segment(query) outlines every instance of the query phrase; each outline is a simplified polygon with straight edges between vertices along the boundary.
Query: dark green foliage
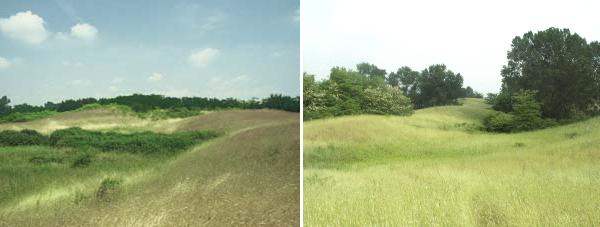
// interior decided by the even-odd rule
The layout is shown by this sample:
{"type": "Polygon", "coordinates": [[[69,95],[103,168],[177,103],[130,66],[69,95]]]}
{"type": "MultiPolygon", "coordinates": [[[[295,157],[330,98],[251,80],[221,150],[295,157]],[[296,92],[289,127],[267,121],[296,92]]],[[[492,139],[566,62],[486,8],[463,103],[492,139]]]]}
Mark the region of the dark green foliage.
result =
{"type": "Polygon", "coordinates": [[[146,113],[155,110],[167,110],[165,116],[182,117],[186,117],[203,110],[212,110],[238,108],[241,109],[259,109],[263,108],[276,109],[294,112],[300,112],[299,96],[294,97],[286,96],[279,94],[273,94],[266,98],[259,100],[255,98],[248,100],[241,100],[233,98],[220,99],[214,98],[192,97],[185,97],[179,98],[153,94],[148,95],[140,94],[134,94],[132,95],[97,99],[93,98],[73,99],[65,100],[58,103],[48,102],[41,106],[33,106],[25,103],[13,106],[9,106],[10,100],[5,95],[0,100],[0,123],[5,122],[19,122],[37,119],[49,116],[57,112],[62,112],[76,110],[85,106],[96,105],[100,105],[117,104],[125,106],[138,113],[146,113]]]}
{"type": "Polygon", "coordinates": [[[110,199],[114,194],[118,193],[118,189],[121,184],[122,184],[122,180],[121,179],[113,178],[105,178],[101,183],[97,190],[95,195],[98,200],[102,201],[106,201],[110,199]]]}
{"type": "Polygon", "coordinates": [[[84,130],[80,128],[68,128],[54,131],[49,137],[42,135],[35,131],[31,130],[14,131],[10,130],[0,131],[0,146],[42,145],[49,145],[55,147],[90,148],[95,148],[104,151],[121,151],[139,153],[171,153],[185,149],[200,142],[219,136],[219,133],[208,131],[199,131],[179,132],[170,134],[166,134],[150,132],[139,132],[127,134],[112,132],[101,132],[84,130]]]}
{"type": "Polygon", "coordinates": [[[480,98],[484,96],[475,91],[470,87],[462,88],[463,83],[463,79],[460,73],[456,74],[450,70],[447,69],[445,65],[441,64],[432,65],[420,72],[414,71],[410,68],[405,66],[400,68],[395,72],[390,73],[387,78],[387,83],[394,87],[398,87],[405,95],[411,99],[416,108],[424,108],[433,106],[454,104],[458,103],[457,99],[465,97],[480,98]]]}
{"type": "Polygon", "coordinates": [[[412,98],[416,108],[422,108],[434,106],[453,104],[457,104],[457,99],[461,97],[463,93],[462,88],[463,79],[461,75],[448,70],[445,65],[433,65],[422,71],[417,81],[418,92],[416,96],[412,98]]]}
{"type": "Polygon", "coordinates": [[[507,92],[505,92],[501,91],[494,99],[493,103],[492,104],[492,108],[495,110],[505,112],[511,112],[513,111],[512,104],[512,99],[511,95],[507,92]]]}
{"type": "Polygon", "coordinates": [[[462,88],[462,97],[469,98],[484,98],[482,94],[473,90],[470,86],[465,87],[467,88],[462,88]]]}
{"type": "Polygon", "coordinates": [[[530,91],[520,91],[511,97],[513,111],[509,113],[498,112],[487,117],[484,121],[484,126],[487,131],[502,132],[515,132],[526,131],[544,128],[556,125],[556,121],[549,119],[542,119],[541,104],[535,100],[536,92],[530,91]]]}
{"type": "Polygon", "coordinates": [[[94,103],[98,102],[98,100],[94,98],[84,98],[82,99],[75,100],[71,99],[67,100],[61,102],[57,104],[56,109],[57,112],[63,112],[68,111],[75,110],[84,106],[85,105],[94,103]]]}
{"type": "Polygon", "coordinates": [[[0,99],[0,118],[1,116],[5,116],[9,114],[10,114],[11,110],[11,106],[9,106],[9,104],[11,101],[6,96],[2,96],[0,99]]]}
{"type": "MultiPolygon", "coordinates": [[[[501,72],[503,78],[502,92],[509,97],[521,90],[533,90],[538,92],[536,98],[541,104],[542,116],[561,120],[571,118],[573,113],[589,111],[590,106],[597,104],[600,93],[600,79],[599,62],[600,50],[596,41],[590,44],[576,33],[572,34],[568,29],[551,28],[535,33],[531,32],[525,33],[522,37],[518,36],[513,39],[512,47],[507,56],[509,62],[503,68],[501,72]]],[[[506,106],[499,106],[495,109],[507,110],[506,106]]]]}
{"type": "Polygon", "coordinates": [[[383,83],[386,79],[386,70],[378,68],[376,65],[363,62],[364,63],[357,64],[356,68],[359,74],[366,76],[367,80],[371,82],[373,86],[374,85],[375,85],[383,83]]]}
{"type": "Polygon", "coordinates": [[[44,145],[48,143],[48,139],[46,136],[42,135],[37,132],[33,130],[24,129],[20,131],[8,130],[0,131],[0,146],[13,146],[36,145],[44,145]]]}
{"type": "Polygon", "coordinates": [[[34,106],[24,103],[22,104],[20,104],[12,106],[11,112],[14,113],[24,113],[37,112],[44,111],[44,107],[40,106],[34,106]]]}
{"type": "Polygon", "coordinates": [[[485,131],[496,132],[511,132],[513,129],[513,124],[514,122],[513,115],[502,112],[499,112],[492,114],[485,118],[483,122],[484,126],[485,131]]]}
{"type": "Polygon", "coordinates": [[[514,117],[513,126],[513,131],[525,131],[532,130],[545,127],[545,122],[542,118],[541,113],[541,107],[540,103],[535,100],[535,92],[527,91],[523,91],[513,96],[513,111],[512,113],[514,117]]]}
{"type": "Polygon", "coordinates": [[[493,105],[494,105],[495,102],[498,95],[499,94],[491,93],[487,93],[484,99],[486,104],[493,105]]]}
{"type": "Polygon", "coordinates": [[[387,83],[394,87],[398,87],[406,96],[411,97],[415,97],[417,94],[417,81],[420,76],[419,72],[413,70],[409,67],[405,66],[398,69],[397,72],[392,72],[388,75],[387,79],[387,83]]]}
{"type": "Polygon", "coordinates": [[[265,108],[272,109],[276,109],[294,112],[299,112],[300,110],[300,104],[299,106],[300,98],[298,97],[294,97],[286,96],[279,94],[273,94],[269,96],[269,97],[262,100],[262,106],[265,108]]]}
{"type": "Polygon", "coordinates": [[[84,130],[80,128],[70,128],[54,131],[50,136],[49,140],[51,146],[62,147],[73,147],[80,148],[90,147],[99,149],[103,151],[124,151],[138,153],[170,153],[182,150],[202,141],[217,137],[218,133],[209,131],[205,132],[194,131],[188,132],[180,132],[169,134],[165,134],[150,132],[138,132],[129,134],[125,134],[113,132],[101,132],[84,130]]]}
{"type": "Polygon", "coordinates": [[[85,167],[91,164],[93,156],[91,154],[87,154],[87,153],[81,155],[74,160],[71,166],[73,168],[85,167]]]}

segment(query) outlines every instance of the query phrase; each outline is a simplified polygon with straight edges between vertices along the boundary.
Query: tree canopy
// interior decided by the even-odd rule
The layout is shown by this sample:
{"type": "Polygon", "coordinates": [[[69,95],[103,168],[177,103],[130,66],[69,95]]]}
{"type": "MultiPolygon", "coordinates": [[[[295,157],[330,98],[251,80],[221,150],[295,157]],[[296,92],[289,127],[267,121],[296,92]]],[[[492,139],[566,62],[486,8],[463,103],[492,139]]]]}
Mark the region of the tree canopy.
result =
{"type": "Polygon", "coordinates": [[[0,100],[0,117],[4,117],[12,114],[23,113],[34,113],[48,111],[64,112],[78,109],[86,105],[95,103],[103,105],[115,103],[116,104],[128,106],[133,110],[137,112],[145,112],[156,109],[173,109],[177,108],[196,109],[204,109],[208,110],[236,108],[243,109],[258,109],[263,108],[276,109],[295,112],[300,112],[299,97],[292,97],[279,94],[273,94],[268,97],[261,100],[257,99],[242,100],[233,98],[220,99],[216,98],[192,97],[170,97],[154,94],[144,95],[146,94],[131,94],[133,95],[119,96],[112,98],[102,98],[98,99],[94,98],[68,99],[57,103],[47,102],[42,106],[38,106],[30,105],[25,103],[12,106],[9,105],[10,101],[5,95],[0,100]]]}
{"type": "Polygon", "coordinates": [[[374,65],[366,63],[357,64],[357,69],[355,70],[338,67],[332,68],[328,79],[320,81],[316,81],[314,75],[304,73],[303,80],[304,84],[303,88],[304,100],[304,117],[306,120],[327,117],[367,113],[368,114],[397,115],[404,115],[412,113],[412,106],[409,99],[404,96],[401,91],[396,88],[390,86],[385,83],[385,70],[380,69],[374,65]]]}
{"type": "Polygon", "coordinates": [[[512,109],[507,107],[506,103],[511,103],[510,98],[517,92],[521,90],[531,90],[537,92],[536,98],[541,104],[542,115],[549,118],[560,119],[568,119],[579,113],[588,112],[591,107],[598,102],[600,87],[600,48],[598,42],[587,43],[587,41],[576,33],[572,34],[568,29],[551,28],[535,33],[531,31],[516,37],[512,40],[511,50],[507,54],[508,63],[501,69],[502,81],[502,88],[498,98],[504,98],[502,105],[497,105],[496,109],[506,111],[512,109]]]}

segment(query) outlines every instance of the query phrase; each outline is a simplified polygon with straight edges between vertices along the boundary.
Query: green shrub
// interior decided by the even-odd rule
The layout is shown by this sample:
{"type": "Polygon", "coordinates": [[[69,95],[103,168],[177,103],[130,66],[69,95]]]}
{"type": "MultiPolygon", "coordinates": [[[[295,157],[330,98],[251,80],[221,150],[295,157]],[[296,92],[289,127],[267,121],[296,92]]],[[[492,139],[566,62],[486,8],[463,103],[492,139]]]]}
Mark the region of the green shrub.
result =
{"type": "Polygon", "coordinates": [[[41,111],[39,112],[29,112],[23,113],[19,112],[15,112],[8,115],[0,118],[0,123],[5,122],[25,122],[48,117],[53,115],[57,113],[58,112],[52,111],[41,111]]]}
{"type": "Polygon", "coordinates": [[[83,148],[90,147],[97,148],[103,151],[123,151],[139,153],[168,153],[182,150],[202,141],[217,137],[219,133],[208,131],[201,132],[197,131],[185,132],[179,132],[170,134],[166,134],[150,132],[139,132],[127,134],[112,132],[101,132],[84,130],[80,128],[67,128],[69,129],[57,130],[50,135],[50,145],[60,147],[72,147],[83,148]]]}
{"type": "Polygon", "coordinates": [[[0,146],[13,146],[34,145],[44,145],[48,143],[47,137],[33,130],[24,129],[20,131],[9,130],[1,131],[0,134],[0,146]]]}
{"type": "Polygon", "coordinates": [[[220,133],[209,131],[198,131],[180,132],[168,134],[149,132],[139,132],[128,134],[113,132],[102,132],[85,130],[80,128],[75,127],[73,128],[63,129],[54,131],[49,137],[40,134],[33,130],[26,130],[18,131],[8,130],[0,132],[0,146],[40,145],[49,145],[55,147],[96,148],[105,151],[122,151],[138,153],[170,153],[185,149],[200,142],[217,137],[220,133]]]}
{"type": "Polygon", "coordinates": [[[483,122],[485,130],[487,131],[496,132],[510,132],[513,130],[513,126],[514,120],[512,115],[510,114],[505,113],[501,112],[497,112],[486,117],[483,122]]]}
{"type": "MultiPolygon", "coordinates": [[[[512,110],[509,114],[505,113],[498,113],[488,116],[484,121],[484,126],[487,131],[504,132],[517,132],[534,130],[554,126],[558,123],[555,120],[542,118],[541,108],[541,104],[535,100],[536,91],[520,91],[511,97],[512,107],[511,105],[512,110]]],[[[500,97],[502,96],[498,96],[497,101],[500,97]]]]}

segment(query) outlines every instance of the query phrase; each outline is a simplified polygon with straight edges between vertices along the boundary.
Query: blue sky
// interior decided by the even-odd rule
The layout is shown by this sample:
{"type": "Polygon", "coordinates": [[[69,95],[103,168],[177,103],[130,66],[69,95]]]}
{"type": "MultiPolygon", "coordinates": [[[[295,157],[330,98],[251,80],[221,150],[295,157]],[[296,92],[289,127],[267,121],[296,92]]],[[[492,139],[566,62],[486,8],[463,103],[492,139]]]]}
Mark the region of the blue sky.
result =
{"type": "Polygon", "coordinates": [[[3,0],[0,9],[0,95],[7,95],[16,104],[26,102],[32,104],[42,104],[46,101],[58,101],[69,98],[90,97],[110,97],[118,95],[136,93],[154,93],[172,96],[235,97],[239,98],[264,97],[272,93],[299,95],[299,2],[275,0],[241,1],[73,1],[64,0],[42,1],[3,0]]]}

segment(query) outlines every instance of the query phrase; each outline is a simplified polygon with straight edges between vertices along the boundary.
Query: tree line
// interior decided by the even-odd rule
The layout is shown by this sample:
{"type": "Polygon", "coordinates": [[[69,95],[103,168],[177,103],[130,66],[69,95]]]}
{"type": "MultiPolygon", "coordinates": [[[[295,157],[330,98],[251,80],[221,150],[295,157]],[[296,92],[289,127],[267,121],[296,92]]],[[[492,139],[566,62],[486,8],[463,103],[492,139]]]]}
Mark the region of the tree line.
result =
{"type": "Polygon", "coordinates": [[[215,98],[193,97],[170,97],[154,94],[144,95],[146,94],[133,94],[131,95],[114,97],[112,98],[92,98],[70,99],[56,103],[52,102],[47,102],[41,106],[30,105],[25,103],[11,106],[9,97],[4,96],[0,98],[0,117],[3,117],[18,113],[34,113],[51,111],[60,112],[75,110],[89,104],[98,104],[102,105],[113,104],[117,104],[127,106],[136,112],[145,112],[157,109],[173,109],[178,108],[211,110],[236,108],[243,109],[263,109],[261,108],[276,109],[294,112],[300,112],[299,97],[294,97],[277,94],[273,94],[268,97],[261,100],[255,99],[244,100],[232,98],[221,99],[215,98]]]}
{"type": "Polygon", "coordinates": [[[488,94],[486,100],[494,109],[502,112],[488,117],[485,122],[488,130],[492,131],[513,132],[537,129],[554,125],[558,123],[576,121],[600,114],[600,45],[598,41],[588,42],[576,33],[571,33],[569,29],[550,28],[546,30],[534,33],[530,31],[513,39],[511,47],[507,54],[507,64],[501,69],[502,85],[499,94],[488,94]]]}
{"type": "Polygon", "coordinates": [[[315,80],[315,76],[304,72],[303,78],[304,118],[308,120],[320,118],[346,115],[361,114],[408,115],[416,109],[442,105],[458,104],[458,98],[469,97],[483,98],[482,94],[474,91],[471,87],[463,88],[463,79],[460,73],[455,73],[442,64],[432,65],[419,72],[405,66],[400,68],[395,72],[388,73],[375,65],[367,63],[359,63],[354,70],[341,67],[332,68],[328,78],[320,81],[315,80]]]}

